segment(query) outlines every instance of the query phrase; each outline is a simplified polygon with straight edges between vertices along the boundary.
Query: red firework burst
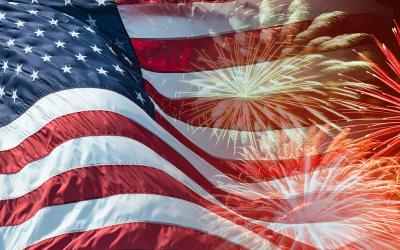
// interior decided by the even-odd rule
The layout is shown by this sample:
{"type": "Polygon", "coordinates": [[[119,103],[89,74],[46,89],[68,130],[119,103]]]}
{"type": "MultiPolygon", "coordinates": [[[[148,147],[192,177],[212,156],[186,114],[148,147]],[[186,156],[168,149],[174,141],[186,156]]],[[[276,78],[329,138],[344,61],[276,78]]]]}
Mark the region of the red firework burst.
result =
{"type": "MultiPolygon", "coordinates": [[[[381,119],[367,120],[371,122],[364,131],[367,132],[367,138],[376,140],[380,142],[377,148],[377,156],[388,155],[400,156],[400,62],[393,51],[392,51],[383,43],[378,39],[375,36],[374,39],[380,50],[386,58],[386,63],[392,72],[387,72],[382,65],[380,65],[361,53],[358,54],[370,64],[370,68],[372,72],[367,72],[384,84],[389,90],[370,89],[365,91],[364,94],[378,99],[383,102],[383,105],[365,104],[366,108],[373,114],[385,117],[381,119]]],[[[393,32],[399,45],[400,45],[400,27],[396,21],[393,30],[393,32]]]]}

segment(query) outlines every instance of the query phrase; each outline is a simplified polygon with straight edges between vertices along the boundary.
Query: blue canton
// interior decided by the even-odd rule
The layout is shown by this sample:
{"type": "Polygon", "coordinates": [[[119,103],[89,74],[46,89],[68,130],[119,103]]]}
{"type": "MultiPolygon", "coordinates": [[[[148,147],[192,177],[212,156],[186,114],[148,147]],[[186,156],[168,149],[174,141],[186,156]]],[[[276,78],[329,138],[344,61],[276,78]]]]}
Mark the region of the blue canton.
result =
{"type": "Polygon", "coordinates": [[[58,91],[74,88],[98,88],[112,90],[128,98],[144,109],[149,115],[153,115],[154,108],[148,96],[144,91],[143,82],[138,61],[130,46],[129,40],[119,16],[115,3],[111,0],[86,0],[82,1],[66,0],[29,0],[12,2],[0,0],[0,126],[7,125],[18,117],[42,97],[58,91]]]}

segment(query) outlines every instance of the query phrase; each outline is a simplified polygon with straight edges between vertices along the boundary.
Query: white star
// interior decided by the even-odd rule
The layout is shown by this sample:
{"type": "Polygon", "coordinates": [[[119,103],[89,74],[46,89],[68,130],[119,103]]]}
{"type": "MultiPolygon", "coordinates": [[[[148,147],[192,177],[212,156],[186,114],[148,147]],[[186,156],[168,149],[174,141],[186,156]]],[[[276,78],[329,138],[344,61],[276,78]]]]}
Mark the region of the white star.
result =
{"type": "Polygon", "coordinates": [[[131,72],[129,72],[131,76],[136,80],[134,81],[138,81],[137,77],[135,76],[136,75],[131,72]]]}
{"type": "Polygon", "coordinates": [[[84,26],[85,29],[93,34],[97,33],[92,29],[92,28],[88,26],[84,26]]]}
{"type": "Polygon", "coordinates": [[[30,53],[32,53],[32,47],[31,46],[27,46],[23,49],[25,53],[25,54],[30,53]]]}
{"type": "Polygon", "coordinates": [[[143,106],[145,104],[145,100],[142,96],[140,92],[136,92],[137,97],[135,98],[138,100],[142,103],[143,106]]]}
{"type": "Polygon", "coordinates": [[[97,20],[92,18],[90,14],[89,16],[88,14],[89,18],[90,19],[86,20],[90,25],[90,26],[95,27],[96,27],[96,24],[97,20]]]}
{"type": "Polygon", "coordinates": [[[96,1],[98,4],[98,6],[105,5],[105,1],[107,0],[96,0],[96,1]]]}
{"type": "Polygon", "coordinates": [[[75,31],[70,32],[68,33],[73,37],[79,38],[80,33],[75,31]]]}
{"type": "Polygon", "coordinates": [[[5,19],[6,13],[0,12],[0,20],[1,20],[5,19]]]}
{"type": "Polygon", "coordinates": [[[119,41],[118,37],[114,43],[114,44],[122,50],[125,50],[124,45],[124,43],[120,41],[119,41]]]}
{"type": "Polygon", "coordinates": [[[44,35],[44,31],[39,29],[38,27],[37,31],[33,32],[35,33],[37,37],[43,37],[44,35]]]}
{"type": "Polygon", "coordinates": [[[4,61],[3,59],[3,67],[2,65],[3,72],[7,72],[5,71],[9,68],[8,63],[10,61],[4,61]]]}
{"type": "Polygon", "coordinates": [[[40,72],[38,71],[33,70],[31,75],[29,76],[32,78],[32,82],[33,82],[37,79],[39,79],[38,73],[40,72]]]}
{"type": "Polygon", "coordinates": [[[57,48],[62,47],[60,48],[64,48],[65,43],[60,41],[59,39],[57,42],[55,42],[57,48]]]}
{"type": "Polygon", "coordinates": [[[95,70],[99,71],[98,72],[98,74],[102,74],[106,76],[107,76],[108,71],[105,70],[101,67],[95,70]]]}
{"type": "Polygon", "coordinates": [[[124,74],[125,71],[121,68],[120,67],[118,64],[117,65],[113,65],[113,67],[114,67],[116,71],[121,72],[119,73],[124,74]]]}
{"type": "Polygon", "coordinates": [[[98,48],[97,45],[93,45],[95,46],[91,46],[91,47],[93,51],[98,53],[101,54],[102,49],[98,48]]]}
{"type": "Polygon", "coordinates": [[[76,57],[78,61],[82,61],[84,62],[87,60],[85,58],[88,56],[85,56],[80,53],[77,55],[74,56],[76,57]]]}
{"type": "Polygon", "coordinates": [[[16,101],[17,98],[18,100],[17,91],[18,90],[12,90],[12,95],[11,99],[12,97],[14,104],[16,101]]]}
{"type": "Polygon", "coordinates": [[[115,55],[117,55],[113,49],[112,47],[107,44],[106,45],[111,52],[115,55]]]}
{"type": "Polygon", "coordinates": [[[15,40],[16,39],[9,39],[6,44],[8,47],[12,46],[16,45],[14,44],[15,40]]]}
{"type": "Polygon", "coordinates": [[[132,67],[133,63],[129,58],[124,55],[124,58],[132,67]]]}
{"type": "Polygon", "coordinates": [[[31,4],[35,3],[39,3],[38,0],[32,0],[31,3],[31,4]]]}
{"type": "Polygon", "coordinates": [[[36,10],[30,10],[27,12],[33,15],[37,15],[38,13],[38,11],[36,10]]]}
{"type": "Polygon", "coordinates": [[[52,61],[50,59],[53,57],[51,56],[50,56],[46,54],[42,57],[41,57],[43,61],[44,62],[48,61],[48,62],[52,61]]]}
{"type": "Polygon", "coordinates": [[[24,65],[20,64],[22,65],[18,64],[17,65],[17,66],[15,70],[16,74],[16,75],[20,75],[18,74],[22,72],[22,66],[24,65]]]}
{"type": "Polygon", "coordinates": [[[63,15],[68,17],[72,19],[73,19],[75,18],[70,15],[66,13],[62,13],[63,15]]]}
{"type": "Polygon", "coordinates": [[[51,26],[57,26],[58,24],[58,20],[57,19],[53,19],[53,18],[49,21],[47,22],[49,22],[51,26]]]}
{"type": "Polygon", "coordinates": [[[19,21],[15,23],[17,26],[17,28],[23,27],[25,23],[26,22],[24,22],[20,20],[17,20],[19,21]]]}
{"type": "Polygon", "coordinates": [[[69,4],[70,5],[72,5],[71,0],[65,0],[65,6],[69,4]]]}
{"type": "Polygon", "coordinates": [[[65,64],[63,68],[61,68],[63,71],[63,73],[71,73],[71,69],[73,68],[66,65],[65,64]]]}
{"type": "Polygon", "coordinates": [[[1,86],[0,87],[0,99],[2,99],[2,98],[5,94],[5,90],[4,92],[5,87],[1,86]]]}

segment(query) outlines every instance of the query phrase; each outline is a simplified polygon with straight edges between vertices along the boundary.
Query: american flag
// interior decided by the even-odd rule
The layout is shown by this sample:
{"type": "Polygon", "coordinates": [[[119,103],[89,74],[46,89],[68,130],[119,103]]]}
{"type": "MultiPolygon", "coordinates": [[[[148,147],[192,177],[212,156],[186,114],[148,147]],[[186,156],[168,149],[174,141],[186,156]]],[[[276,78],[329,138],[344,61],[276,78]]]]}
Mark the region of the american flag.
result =
{"type": "MultiPolygon", "coordinates": [[[[260,0],[228,1],[96,0],[28,0],[0,1],[0,249],[219,249],[310,249],[321,248],[308,238],[294,235],[295,229],[308,225],[286,223],[283,230],[272,213],[269,222],[262,223],[240,213],[241,193],[220,186],[221,180],[231,186],[243,183],[250,188],[256,188],[275,178],[291,178],[280,173],[278,177],[271,173],[259,183],[254,183],[254,174],[240,171],[239,164],[254,164],[234,149],[246,146],[248,134],[263,132],[263,127],[254,127],[254,131],[241,131],[240,124],[217,123],[211,111],[196,115],[194,107],[203,96],[196,85],[200,74],[216,77],[230,67],[251,67],[245,63],[230,61],[218,64],[221,54],[218,46],[250,37],[259,38],[269,32],[283,32],[287,27],[295,26],[297,34],[305,33],[323,13],[341,12],[341,27],[319,31],[318,37],[363,33],[385,34],[382,23],[389,25],[393,15],[391,8],[375,0],[310,0],[306,15],[301,15],[295,20],[284,20],[281,15],[274,16],[265,25],[262,14],[251,14],[260,8],[260,0]]],[[[357,55],[352,51],[353,47],[369,49],[372,43],[361,40],[347,48],[316,49],[308,52],[349,60],[357,55]]],[[[285,60],[283,53],[256,54],[251,64],[285,60]]],[[[290,13],[290,0],[271,1],[276,13],[290,13]]],[[[281,127],[270,123],[268,135],[274,137],[284,129],[290,131],[298,128],[281,127]]],[[[269,202],[271,206],[291,201],[279,198],[269,202]]],[[[288,161],[295,157],[281,155],[279,160],[288,161]]],[[[349,237],[341,247],[358,239],[349,237]]],[[[310,126],[310,120],[305,119],[302,127],[310,126]]],[[[270,164],[276,164],[273,158],[263,160],[270,164]]],[[[312,223],[323,228],[325,223],[312,223]]]]}

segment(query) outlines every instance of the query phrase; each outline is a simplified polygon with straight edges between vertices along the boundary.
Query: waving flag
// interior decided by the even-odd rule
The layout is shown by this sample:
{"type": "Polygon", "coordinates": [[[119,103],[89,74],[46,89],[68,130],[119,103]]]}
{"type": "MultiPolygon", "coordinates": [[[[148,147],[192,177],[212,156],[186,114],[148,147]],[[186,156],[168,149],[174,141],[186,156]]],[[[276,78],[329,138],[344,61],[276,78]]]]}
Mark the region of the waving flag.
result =
{"type": "Polygon", "coordinates": [[[217,171],[154,122],[153,117],[153,107],[145,91],[136,59],[131,50],[114,4],[108,1],[88,1],[82,4],[71,1],[42,1],[0,1],[1,104],[0,203],[0,249],[81,248],[172,248],[185,249],[190,247],[209,248],[223,244],[230,248],[251,246],[253,240],[270,247],[269,232],[260,231],[257,226],[237,217],[237,222],[228,221],[217,211],[212,211],[212,204],[222,204],[206,192],[213,187],[204,176],[217,171]],[[226,221],[232,228],[224,230],[209,229],[199,218],[211,216],[211,220],[226,221]],[[236,231],[249,233],[249,238],[237,238],[236,231]]]}
{"type": "MultiPolygon", "coordinates": [[[[298,131],[308,131],[305,136],[319,135],[312,127],[332,126],[339,130],[342,122],[365,116],[356,112],[341,113],[339,108],[350,107],[352,112],[361,107],[354,100],[362,97],[359,90],[375,89],[368,84],[360,84],[347,80],[330,81],[330,85],[321,87],[327,76],[341,74],[363,66],[352,49],[369,52],[372,44],[365,33],[387,36],[380,23],[390,23],[391,9],[377,1],[331,1],[327,3],[316,0],[302,6],[303,1],[223,1],[71,0],[26,0],[10,1],[0,0],[0,249],[77,249],[312,249],[328,247],[325,243],[340,230],[350,235],[330,244],[336,248],[362,246],[364,228],[351,230],[332,219],[297,218],[294,211],[299,211],[298,199],[326,186],[343,196],[349,188],[360,188],[361,194],[353,192],[351,197],[358,201],[373,200],[374,217],[386,216],[390,208],[382,209],[387,202],[381,196],[385,185],[359,184],[368,177],[361,171],[349,176],[355,169],[325,173],[303,163],[319,161],[317,165],[328,165],[340,158],[337,152],[348,148],[352,153],[348,158],[357,159],[364,155],[360,146],[330,142],[328,151],[325,147],[309,158],[308,150],[297,150],[295,154],[279,151],[278,155],[260,157],[249,149],[267,140],[263,153],[295,137],[303,143],[304,137],[298,138],[298,131]],[[280,95],[272,109],[267,102],[251,104],[252,108],[264,107],[260,118],[242,102],[250,97],[263,97],[267,87],[280,95]],[[248,191],[269,188],[270,193],[266,199],[255,191],[249,195],[242,191],[244,185],[248,191]],[[301,186],[308,178],[321,181],[311,187],[291,188],[301,186]],[[331,106],[325,100],[325,92],[331,93],[338,106],[331,106]],[[319,240],[315,240],[322,228],[329,232],[319,240]],[[289,110],[281,103],[294,97],[289,110]],[[258,79],[244,88],[241,84],[249,82],[250,76],[258,79]],[[282,179],[290,188],[282,192],[282,179]],[[278,210],[289,205],[295,208],[290,211],[278,210]],[[269,85],[259,86],[264,80],[269,85]],[[330,232],[332,225],[338,230],[330,232]],[[260,174],[266,165],[271,166],[260,174]]],[[[365,216],[345,215],[351,217],[348,223],[371,220],[368,225],[378,224],[366,209],[365,216]]],[[[343,204],[338,198],[338,212],[343,204]]],[[[345,136],[343,130],[337,138],[345,136]]],[[[380,246],[388,246],[386,240],[380,246]]]]}

